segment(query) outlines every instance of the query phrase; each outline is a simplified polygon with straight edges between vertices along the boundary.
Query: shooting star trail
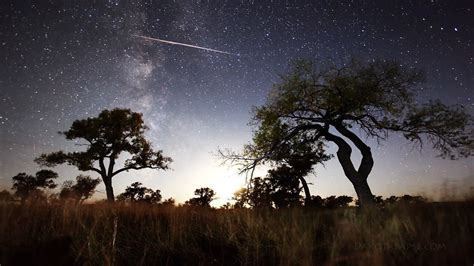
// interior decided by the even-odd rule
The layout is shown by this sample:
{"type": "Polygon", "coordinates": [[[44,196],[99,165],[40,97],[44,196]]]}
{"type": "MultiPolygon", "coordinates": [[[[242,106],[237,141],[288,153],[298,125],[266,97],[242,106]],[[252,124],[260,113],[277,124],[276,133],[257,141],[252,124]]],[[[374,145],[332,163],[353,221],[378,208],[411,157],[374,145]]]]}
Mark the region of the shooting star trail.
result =
{"type": "Polygon", "coordinates": [[[174,45],[178,45],[188,47],[193,48],[214,52],[231,55],[237,55],[231,53],[219,50],[204,47],[188,44],[171,41],[155,38],[145,36],[137,35],[132,34],[132,36],[141,38],[149,40],[156,41],[160,42],[174,45]]]}

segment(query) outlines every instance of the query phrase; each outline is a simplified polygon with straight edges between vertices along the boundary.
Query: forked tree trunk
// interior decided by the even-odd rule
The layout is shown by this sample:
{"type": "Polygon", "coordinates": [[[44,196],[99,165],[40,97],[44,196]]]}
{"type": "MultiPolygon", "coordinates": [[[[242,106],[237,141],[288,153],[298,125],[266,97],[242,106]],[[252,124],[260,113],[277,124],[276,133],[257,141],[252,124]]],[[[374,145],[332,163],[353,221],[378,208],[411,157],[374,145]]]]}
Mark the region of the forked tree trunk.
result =
{"type": "Polygon", "coordinates": [[[352,167],[352,161],[350,161],[350,153],[343,149],[339,149],[337,155],[346,176],[351,182],[356,192],[359,202],[359,206],[364,207],[373,206],[374,202],[374,197],[368,184],[367,179],[371,171],[373,164],[373,162],[370,150],[363,152],[363,157],[358,171],[352,167]],[[349,165],[348,160],[350,163],[349,165]]]}
{"type": "Polygon", "coordinates": [[[367,178],[360,178],[353,182],[351,181],[358,197],[359,203],[361,207],[373,206],[374,204],[374,197],[369,186],[367,182],[367,178]]]}
{"type": "Polygon", "coordinates": [[[363,143],[361,139],[342,125],[336,124],[335,126],[338,131],[347,138],[358,148],[361,153],[362,157],[360,165],[358,169],[355,168],[351,159],[352,149],[348,143],[342,138],[327,132],[325,137],[329,140],[334,142],[338,146],[337,157],[343,169],[346,176],[352,183],[359,199],[359,203],[361,207],[366,207],[374,205],[374,197],[367,183],[367,179],[373,167],[374,163],[370,147],[363,143]]]}
{"type": "Polygon", "coordinates": [[[105,185],[107,198],[107,201],[112,203],[113,201],[114,203],[115,199],[112,184],[112,178],[105,176],[107,177],[102,177],[103,180],[105,185]]]}

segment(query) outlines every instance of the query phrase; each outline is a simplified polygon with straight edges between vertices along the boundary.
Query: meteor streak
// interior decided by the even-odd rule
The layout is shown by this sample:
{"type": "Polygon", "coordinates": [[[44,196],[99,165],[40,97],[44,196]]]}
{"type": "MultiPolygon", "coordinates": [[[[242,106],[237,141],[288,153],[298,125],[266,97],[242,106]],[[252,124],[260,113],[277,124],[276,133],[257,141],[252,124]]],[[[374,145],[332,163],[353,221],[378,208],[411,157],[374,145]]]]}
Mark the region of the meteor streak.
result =
{"type": "Polygon", "coordinates": [[[209,48],[199,46],[188,44],[171,41],[155,38],[144,36],[132,34],[132,36],[141,38],[149,40],[156,41],[160,42],[174,45],[178,45],[188,47],[193,48],[214,52],[225,54],[234,55],[234,54],[227,52],[209,48]]]}

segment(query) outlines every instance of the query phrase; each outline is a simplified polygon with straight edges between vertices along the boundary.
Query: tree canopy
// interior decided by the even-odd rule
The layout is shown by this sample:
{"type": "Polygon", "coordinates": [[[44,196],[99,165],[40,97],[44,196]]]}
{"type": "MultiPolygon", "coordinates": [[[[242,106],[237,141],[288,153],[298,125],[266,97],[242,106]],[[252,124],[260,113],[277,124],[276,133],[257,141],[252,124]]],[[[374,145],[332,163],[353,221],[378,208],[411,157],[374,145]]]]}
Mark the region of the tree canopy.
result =
{"type": "Polygon", "coordinates": [[[197,207],[205,207],[209,208],[210,207],[210,203],[215,199],[216,193],[212,189],[207,187],[203,187],[195,190],[194,193],[197,197],[192,198],[185,202],[185,205],[197,207]]]}
{"type": "Polygon", "coordinates": [[[238,207],[242,207],[249,206],[253,208],[262,209],[276,208],[280,209],[301,206],[301,198],[300,194],[301,190],[299,177],[295,170],[286,165],[282,165],[274,169],[269,170],[267,176],[263,178],[257,177],[251,179],[248,186],[237,191],[232,199],[236,201],[235,206],[238,207]]]}
{"type": "Polygon", "coordinates": [[[288,74],[281,76],[281,80],[271,91],[265,104],[254,109],[252,123],[255,128],[251,144],[245,145],[242,153],[223,153],[224,159],[240,165],[242,171],[252,171],[258,165],[270,161],[281,160],[281,154],[287,154],[288,147],[296,147],[300,145],[308,145],[325,153],[324,144],[331,143],[337,146],[336,154],[346,176],[352,182],[362,206],[373,203],[373,195],[366,180],[374,165],[371,149],[365,142],[364,137],[373,138],[378,141],[385,140],[391,132],[399,133],[409,141],[421,146],[426,143],[430,143],[432,147],[440,152],[440,156],[454,159],[473,155],[474,145],[472,117],[460,105],[448,106],[437,100],[420,103],[416,100],[417,86],[426,80],[423,71],[405,66],[395,61],[379,60],[365,62],[353,60],[341,67],[317,67],[312,61],[300,60],[293,64],[288,74]],[[351,144],[357,148],[362,155],[361,164],[357,167],[351,159],[352,149],[351,144]]]}
{"type": "Polygon", "coordinates": [[[160,190],[153,190],[149,188],[142,186],[142,183],[138,182],[134,182],[129,186],[126,189],[124,193],[121,194],[116,198],[120,201],[132,203],[141,203],[156,204],[160,202],[162,198],[160,190]]]}
{"type": "Polygon", "coordinates": [[[13,177],[13,184],[12,188],[15,192],[14,194],[21,199],[22,202],[25,202],[28,198],[37,197],[43,198],[43,194],[41,189],[47,188],[52,189],[57,186],[54,180],[59,176],[56,172],[49,170],[40,170],[34,176],[24,173],[20,173],[13,177]]]}
{"type": "Polygon", "coordinates": [[[91,197],[95,191],[95,189],[100,182],[100,179],[94,179],[89,176],[80,175],[76,177],[76,184],[71,180],[65,181],[59,194],[59,199],[66,200],[70,199],[76,202],[80,203],[87,199],[91,197]]]}
{"type": "Polygon", "coordinates": [[[168,169],[168,165],[172,162],[171,158],[164,156],[161,150],[156,151],[152,149],[152,145],[145,137],[144,133],[148,129],[143,120],[143,114],[134,112],[129,109],[114,109],[112,110],[104,110],[96,117],[78,120],[74,121],[70,129],[59,133],[69,140],[81,140],[85,142],[78,145],[85,145],[86,149],[82,151],[67,152],[61,151],[41,155],[35,161],[41,165],[51,167],[61,164],[66,164],[74,166],[83,171],[93,171],[99,173],[106,187],[107,199],[114,202],[114,196],[112,184],[112,178],[122,172],[132,170],[138,170],[147,168],[152,169],[164,170],[168,169]],[[118,158],[122,153],[126,153],[129,157],[121,168],[116,169],[116,163],[118,158]]]}

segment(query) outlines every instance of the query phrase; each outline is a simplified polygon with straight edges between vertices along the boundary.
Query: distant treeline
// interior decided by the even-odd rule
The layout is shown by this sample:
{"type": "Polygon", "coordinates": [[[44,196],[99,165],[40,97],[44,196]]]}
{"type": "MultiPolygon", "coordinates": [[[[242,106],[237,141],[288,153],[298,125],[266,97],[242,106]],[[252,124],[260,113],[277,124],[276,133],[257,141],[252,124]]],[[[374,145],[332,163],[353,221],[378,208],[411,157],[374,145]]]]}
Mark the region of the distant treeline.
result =
{"type": "MultiPolygon", "coordinates": [[[[312,195],[310,202],[301,196],[301,188],[297,179],[290,183],[291,178],[280,179],[276,178],[253,178],[248,187],[238,190],[232,199],[233,203],[228,202],[219,208],[225,209],[240,208],[263,209],[284,209],[298,207],[325,208],[331,209],[359,205],[358,201],[349,196],[331,196],[324,198],[312,195]]],[[[44,204],[51,204],[68,203],[81,204],[92,196],[101,180],[82,175],[77,176],[75,182],[70,180],[63,182],[58,193],[49,193],[47,191],[58,187],[54,180],[59,176],[56,172],[49,170],[40,170],[34,176],[24,173],[20,173],[12,178],[13,182],[12,193],[7,190],[0,191],[0,202],[19,202],[23,204],[39,203],[44,204]]],[[[210,203],[215,199],[216,193],[211,188],[205,187],[194,190],[195,197],[188,200],[183,204],[177,205],[174,198],[163,199],[159,189],[154,190],[144,186],[139,182],[134,182],[121,194],[117,196],[117,202],[128,205],[137,204],[146,204],[172,207],[181,206],[211,208],[210,203]]],[[[400,197],[392,196],[385,198],[378,196],[374,197],[374,201],[379,205],[399,203],[420,203],[428,201],[420,196],[405,195],[400,197]]]]}

